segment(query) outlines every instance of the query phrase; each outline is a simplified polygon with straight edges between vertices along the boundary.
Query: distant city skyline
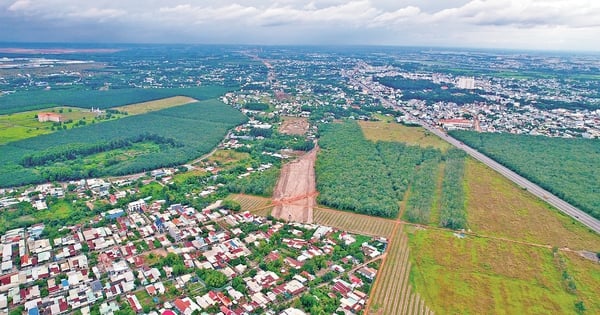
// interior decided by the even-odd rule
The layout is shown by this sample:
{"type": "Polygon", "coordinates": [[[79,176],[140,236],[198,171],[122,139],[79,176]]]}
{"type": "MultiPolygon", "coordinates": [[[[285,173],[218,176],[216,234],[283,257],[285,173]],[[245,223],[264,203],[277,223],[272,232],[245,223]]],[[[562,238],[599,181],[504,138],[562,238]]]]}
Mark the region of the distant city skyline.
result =
{"type": "Polygon", "coordinates": [[[74,42],[240,44],[279,45],[300,44],[433,46],[452,47],[524,49],[533,50],[600,51],[600,6],[600,2],[588,0],[451,0],[446,1],[426,0],[279,0],[275,1],[253,0],[192,1],[188,0],[135,0],[123,1],[101,0],[90,1],[70,0],[0,0],[0,42],[74,42]]]}

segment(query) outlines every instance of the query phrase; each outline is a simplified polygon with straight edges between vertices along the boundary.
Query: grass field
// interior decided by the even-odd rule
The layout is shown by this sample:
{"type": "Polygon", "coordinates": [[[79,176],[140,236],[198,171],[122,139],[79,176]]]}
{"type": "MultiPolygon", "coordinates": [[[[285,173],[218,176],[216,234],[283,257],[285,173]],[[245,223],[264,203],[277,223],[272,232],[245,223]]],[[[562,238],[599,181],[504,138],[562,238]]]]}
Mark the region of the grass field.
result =
{"type": "Polygon", "coordinates": [[[418,145],[424,147],[433,147],[445,151],[450,148],[450,144],[421,127],[411,127],[393,122],[377,121],[360,121],[359,124],[366,139],[374,141],[381,141],[402,142],[411,145],[418,145]]]}
{"type": "Polygon", "coordinates": [[[142,114],[149,112],[182,105],[198,101],[190,97],[182,96],[176,96],[167,98],[151,101],[139,103],[111,108],[119,111],[126,112],[131,115],[135,115],[142,114]]]}
{"type": "Polygon", "coordinates": [[[562,268],[553,256],[551,247],[567,247],[574,250],[600,251],[600,237],[530,194],[479,162],[467,158],[465,173],[465,193],[469,227],[473,232],[485,237],[468,236],[464,239],[460,239],[445,231],[431,229],[423,230],[413,230],[409,233],[410,259],[412,263],[411,280],[416,292],[420,293],[437,314],[540,314],[575,313],[575,302],[583,301],[590,314],[600,312],[600,305],[595,298],[600,286],[600,265],[579,257],[576,253],[566,251],[558,253],[566,262],[566,269],[562,268]],[[573,277],[577,289],[574,294],[568,291],[562,277],[564,271],[573,277]]]}
{"type": "Polygon", "coordinates": [[[207,172],[201,169],[197,170],[192,170],[174,175],[172,180],[176,183],[180,184],[186,181],[187,179],[195,177],[202,176],[207,174],[207,172]]]}
{"type": "Polygon", "coordinates": [[[354,233],[366,235],[389,237],[391,234],[395,224],[393,220],[359,214],[346,211],[333,210],[319,207],[315,207],[313,211],[313,219],[314,223],[335,227],[341,230],[348,231],[354,233]]]}
{"type": "Polygon", "coordinates": [[[404,314],[429,314],[429,308],[425,305],[425,301],[417,294],[413,292],[409,278],[411,267],[409,260],[409,252],[406,235],[401,227],[396,232],[390,242],[386,260],[382,267],[378,272],[376,281],[373,288],[372,299],[369,305],[368,314],[383,314],[387,315],[404,314]]]}
{"type": "MultiPolygon", "coordinates": [[[[88,109],[73,107],[62,106],[50,108],[16,113],[5,115],[0,115],[0,145],[16,141],[54,132],[52,129],[53,122],[39,122],[35,116],[41,112],[54,112],[63,116],[65,121],[71,120],[73,122],[64,124],[69,129],[73,127],[78,121],[83,120],[90,124],[98,115],[92,112],[88,109]]],[[[112,108],[117,110],[126,112],[130,115],[136,115],[195,102],[196,100],[190,97],[182,96],[176,96],[163,99],[112,108]]],[[[113,115],[111,119],[103,119],[98,121],[107,121],[123,117],[123,115],[113,115]]]]}
{"type": "MultiPolygon", "coordinates": [[[[578,289],[576,294],[568,293],[562,280],[562,269],[556,264],[552,250],[533,246],[508,243],[502,241],[469,237],[460,240],[449,232],[433,230],[418,230],[409,235],[410,241],[412,269],[411,279],[417,291],[422,294],[436,313],[441,314],[560,314],[575,313],[574,304],[580,300],[584,300],[587,308],[598,306],[592,303],[597,295],[598,282],[588,281],[586,274],[580,274],[574,270],[567,270],[575,279],[578,289]]],[[[591,262],[583,262],[578,258],[566,260],[582,264],[581,269],[584,273],[594,270],[593,274],[597,277],[600,266],[591,262]]],[[[596,308],[590,313],[597,313],[600,309],[596,308]]]]}
{"type": "Polygon", "coordinates": [[[212,155],[207,158],[207,161],[215,163],[219,166],[222,167],[232,166],[238,162],[250,158],[250,154],[243,152],[237,152],[233,150],[216,150],[212,155]]]}
{"type": "Polygon", "coordinates": [[[74,122],[65,124],[69,128],[82,119],[91,122],[97,115],[86,109],[67,107],[56,107],[47,109],[23,112],[5,115],[0,115],[0,145],[20,140],[54,132],[51,128],[53,126],[53,122],[39,122],[35,116],[41,112],[53,112],[58,113],[63,116],[65,120],[71,120],[74,122]]]}
{"type": "Polygon", "coordinates": [[[560,247],[567,247],[577,250],[583,249],[596,252],[600,251],[600,237],[572,219],[561,213],[484,165],[471,159],[467,159],[465,171],[467,212],[469,228],[476,233],[490,235],[560,247]]]}

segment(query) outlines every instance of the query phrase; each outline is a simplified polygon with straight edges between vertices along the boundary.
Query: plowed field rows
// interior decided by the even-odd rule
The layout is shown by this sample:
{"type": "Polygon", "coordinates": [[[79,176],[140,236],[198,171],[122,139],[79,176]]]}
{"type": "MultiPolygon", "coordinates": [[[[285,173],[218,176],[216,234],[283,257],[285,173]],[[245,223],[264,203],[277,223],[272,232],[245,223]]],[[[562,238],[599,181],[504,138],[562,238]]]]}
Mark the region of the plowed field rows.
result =
{"type": "Polygon", "coordinates": [[[390,237],[392,231],[396,222],[387,219],[362,215],[350,212],[321,208],[314,208],[314,223],[331,226],[346,231],[366,235],[375,236],[390,237]]]}

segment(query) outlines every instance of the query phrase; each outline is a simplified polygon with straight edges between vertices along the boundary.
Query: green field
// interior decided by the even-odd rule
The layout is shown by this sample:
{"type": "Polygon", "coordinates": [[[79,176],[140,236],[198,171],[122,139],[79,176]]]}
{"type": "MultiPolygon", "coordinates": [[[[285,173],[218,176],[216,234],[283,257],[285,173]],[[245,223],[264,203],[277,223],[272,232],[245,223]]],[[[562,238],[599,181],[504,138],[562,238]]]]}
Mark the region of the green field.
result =
{"type": "MultiPolygon", "coordinates": [[[[394,246],[402,246],[402,241],[392,242],[393,250],[389,252],[383,271],[384,277],[376,287],[370,310],[371,314],[384,314],[413,313],[418,301],[411,289],[437,314],[577,314],[577,305],[583,305],[588,311],[583,314],[600,314],[600,304],[597,297],[600,287],[600,265],[579,256],[578,251],[600,252],[600,236],[553,208],[484,165],[464,156],[462,152],[452,149],[444,152],[438,168],[427,167],[428,159],[413,168],[405,168],[393,178],[409,175],[407,190],[406,211],[403,218],[425,224],[418,227],[404,226],[397,238],[408,235],[408,249],[399,252],[410,252],[410,265],[395,263],[402,257],[394,246]],[[466,228],[465,238],[458,238],[451,230],[436,227],[466,228]],[[410,270],[409,285],[406,286],[403,271],[410,270]],[[410,205],[413,194],[426,196],[410,205]],[[425,170],[428,176],[418,176],[425,170]]],[[[360,122],[365,138],[373,140],[395,141],[431,147],[431,140],[443,141],[436,137],[424,137],[422,129],[382,122],[360,122]]],[[[337,140],[346,144],[352,164],[345,167],[343,180],[350,181],[355,171],[367,165],[352,154],[363,154],[373,161],[389,161],[392,151],[386,152],[380,144],[371,146],[378,155],[364,153],[353,136],[353,140],[347,141],[346,137],[337,133],[337,140]]],[[[596,174],[589,167],[597,161],[589,144],[568,149],[559,146],[550,150],[579,151],[588,158],[586,166],[578,159],[561,164],[555,160],[559,154],[549,159],[556,165],[564,165],[596,174]]],[[[386,180],[371,180],[378,186],[367,189],[371,195],[385,191],[386,180]]],[[[388,165],[378,173],[389,174],[395,168],[388,165]]],[[[335,160],[338,165],[345,165],[342,157],[335,160]]],[[[343,189],[339,188],[343,195],[355,195],[343,189]]],[[[321,218],[323,214],[315,210],[315,218],[321,218]]],[[[322,135],[327,136],[328,129],[321,128],[322,135]]],[[[407,158],[404,151],[395,156],[407,158]]],[[[449,148],[442,143],[438,148],[449,148]]],[[[555,177],[567,177],[553,173],[555,177]]],[[[340,224],[331,219],[333,225],[340,224]]],[[[495,145],[502,147],[498,140],[495,145]]]]}
{"type": "Polygon", "coordinates": [[[207,100],[110,121],[85,126],[9,143],[2,146],[3,153],[0,157],[0,186],[13,186],[46,181],[74,179],[110,175],[121,175],[150,170],[155,168],[173,166],[185,163],[212,150],[223,138],[229,129],[245,121],[246,117],[236,110],[216,100],[207,100]]]}
{"type": "Polygon", "coordinates": [[[592,308],[590,314],[599,312],[596,292],[600,286],[599,282],[584,281],[587,275],[577,273],[584,270],[596,276],[600,270],[600,265],[589,262],[582,262],[580,258],[569,254],[557,253],[566,260],[584,264],[580,266],[563,269],[554,257],[552,250],[548,249],[481,238],[468,237],[464,239],[460,239],[447,232],[421,230],[409,234],[413,267],[411,277],[415,289],[425,297],[434,311],[439,314],[562,314],[575,313],[575,302],[583,300],[587,308],[592,308]],[[562,280],[563,270],[574,277],[577,289],[575,293],[569,292],[562,280]]]}
{"type": "Polygon", "coordinates": [[[198,100],[203,100],[215,98],[227,92],[232,89],[219,86],[204,86],[195,88],[175,88],[153,89],[119,89],[102,91],[98,90],[61,90],[39,91],[28,91],[20,92],[0,97],[0,114],[6,114],[50,108],[58,106],[68,106],[84,108],[97,108],[104,109],[138,103],[168,98],[175,96],[186,96],[198,100]]]}
{"type": "Polygon", "coordinates": [[[479,162],[466,159],[464,181],[468,226],[474,233],[461,240],[450,232],[435,230],[409,229],[409,242],[412,266],[411,281],[416,291],[428,301],[428,305],[438,314],[524,314],[575,313],[575,303],[582,300],[590,314],[600,312],[600,304],[595,297],[600,287],[600,265],[580,257],[573,250],[600,251],[600,237],[572,219],[564,215],[479,162]],[[570,291],[563,277],[564,272],[571,277],[576,290],[570,291]],[[552,248],[569,248],[554,256],[552,248]]]}
{"type": "Polygon", "coordinates": [[[84,124],[79,122],[82,121],[88,124],[119,118],[123,116],[117,114],[113,115],[109,118],[104,115],[100,116],[87,109],[68,107],[54,107],[52,108],[44,109],[43,112],[53,112],[59,114],[64,118],[65,122],[58,126],[53,122],[39,122],[36,115],[43,110],[38,110],[15,113],[4,115],[0,115],[0,146],[7,143],[24,139],[31,138],[41,135],[52,133],[56,131],[62,130],[63,126],[68,129],[84,124]]]}

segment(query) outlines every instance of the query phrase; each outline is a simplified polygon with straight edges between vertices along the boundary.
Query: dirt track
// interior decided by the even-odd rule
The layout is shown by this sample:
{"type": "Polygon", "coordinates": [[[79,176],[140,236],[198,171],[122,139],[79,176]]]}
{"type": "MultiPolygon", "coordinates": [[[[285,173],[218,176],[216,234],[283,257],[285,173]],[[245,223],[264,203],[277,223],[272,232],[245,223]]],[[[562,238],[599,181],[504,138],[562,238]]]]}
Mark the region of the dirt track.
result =
{"type": "Polygon", "coordinates": [[[283,166],[280,177],[275,189],[273,196],[273,202],[275,206],[272,212],[272,216],[290,221],[309,223],[313,223],[313,208],[316,204],[316,182],[314,166],[318,149],[316,146],[315,148],[298,159],[283,166]]]}

